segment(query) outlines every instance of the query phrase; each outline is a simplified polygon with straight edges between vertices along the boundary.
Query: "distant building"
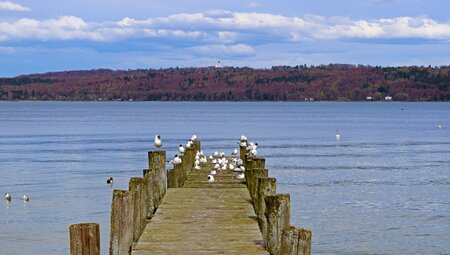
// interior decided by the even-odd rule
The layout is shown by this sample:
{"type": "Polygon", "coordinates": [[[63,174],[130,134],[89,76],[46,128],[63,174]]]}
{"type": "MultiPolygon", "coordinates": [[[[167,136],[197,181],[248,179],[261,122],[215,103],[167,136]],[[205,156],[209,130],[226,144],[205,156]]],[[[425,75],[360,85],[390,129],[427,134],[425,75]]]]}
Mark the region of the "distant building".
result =
{"type": "Polygon", "coordinates": [[[385,101],[391,101],[392,99],[392,97],[390,96],[386,96],[385,99],[385,101]]]}
{"type": "Polygon", "coordinates": [[[366,100],[370,101],[374,99],[370,96],[369,96],[365,98],[367,99],[366,100]]]}

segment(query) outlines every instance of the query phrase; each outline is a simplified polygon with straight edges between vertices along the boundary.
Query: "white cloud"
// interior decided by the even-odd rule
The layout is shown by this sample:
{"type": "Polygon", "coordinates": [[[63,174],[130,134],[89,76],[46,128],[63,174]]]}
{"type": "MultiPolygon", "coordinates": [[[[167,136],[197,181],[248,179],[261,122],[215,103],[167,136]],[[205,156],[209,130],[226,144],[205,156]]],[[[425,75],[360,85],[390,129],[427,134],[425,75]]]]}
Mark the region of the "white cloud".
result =
{"type": "MultiPolygon", "coordinates": [[[[266,13],[246,12],[231,12],[219,10],[214,10],[206,12],[174,14],[166,17],[152,18],[139,20],[128,17],[116,22],[90,23],[80,18],[72,16],[65,16],[54,19],[43,20],[29,19],[21,19],[11,22],[0,22],[0,41],[33,40],[47,41],[54,40],[117,41],[135,39],[156,39],[161,38],[170,43],[176,44],[181,41],[188,40],[198,45],[215,45],[217,50],[227,51],[216,45],[247,45],[272,43],[324,40],[357,39],[404,39],[413,38],[433,40],[440,40],[446,42],[450,41],[450,24],[437,21],[425,16],[415,17],[401,17],[385,19],[367,20],[353,20],[347,17],[333,17],[329,18],[321,16],[307,15],[300,17],[291,17],[266,13]]],[[[247,54],[251,51],[247,48],[247,54]]]]}
{"type": "Polygon", "coordinates": [[[27,7],[25,7],[19,4],[13,3],[9,1],[0,2],[0,11],[9,11],[26,12],[31,11],[31,9],[27,7]]]}

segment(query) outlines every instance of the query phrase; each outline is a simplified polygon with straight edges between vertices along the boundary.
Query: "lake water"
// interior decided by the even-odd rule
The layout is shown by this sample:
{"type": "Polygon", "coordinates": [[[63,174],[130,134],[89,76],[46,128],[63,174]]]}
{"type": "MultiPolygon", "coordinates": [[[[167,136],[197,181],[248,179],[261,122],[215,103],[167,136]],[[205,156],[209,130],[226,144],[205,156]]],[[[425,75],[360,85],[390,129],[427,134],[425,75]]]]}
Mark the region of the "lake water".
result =
{"type": "Polygon", "coordinates": [[[265,157],[270,175],[277,178],[278,193],[291,193],[291,219],[293,225],[313,229],[313,254],[450,254],[450,103],[181,103],[71,102],[0,102],[0,194],[11,193],[14,198],[10,204],[0,199],[0,254],[69,254],[68,228],[71,223],[100,222],[102,254],[108,254],[109,238],[109,214],[113,188],[126,190],[129,177],[140,176],[147,163],[147,150],[152,149],[154,135],[160,133],[169,156],[173,156],[179,144],[195,133],[202,142],[203,149],[208,153],[218,150],[232,151],[239,136],[244,134],[261,145],[258,154],[265,157]],[[115,178],[114,188],[108,187],[105,182],[108,175],[115,178]],[[23,193],[31,196],[28,205],[22,202],[23,193]],[[341,141],[335,140],[336,128],[341,133],[341,141]],[[438,129],[437,124],[443,124],[444,128],[438,129]]]}

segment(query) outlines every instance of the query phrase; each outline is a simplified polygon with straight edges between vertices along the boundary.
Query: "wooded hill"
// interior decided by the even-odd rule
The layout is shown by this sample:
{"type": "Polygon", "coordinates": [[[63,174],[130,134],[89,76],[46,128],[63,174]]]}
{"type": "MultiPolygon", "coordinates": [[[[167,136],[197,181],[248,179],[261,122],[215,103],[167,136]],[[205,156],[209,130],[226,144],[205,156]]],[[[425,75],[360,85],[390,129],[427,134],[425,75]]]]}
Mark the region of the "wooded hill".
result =
{"type": "Polygon", "coordinates": [[[386,96],[398,101],[450,101],[450,66],[434,67],[378,67],[331,64],[311,67],[303,66],[278,66],[267,69],[237,68],[233,67],[216,68],[212,67],[200,68],[178,68],[119,71],[100,69],[85,71],[71,71],[17,76],[13,78],[0,78],[0,100],[59,100],[63,101],[94,100],[177,101],[299,101],[311,100],[318,101],[367,101],[369,96],[374,100],[385,100],[386,96]]]}

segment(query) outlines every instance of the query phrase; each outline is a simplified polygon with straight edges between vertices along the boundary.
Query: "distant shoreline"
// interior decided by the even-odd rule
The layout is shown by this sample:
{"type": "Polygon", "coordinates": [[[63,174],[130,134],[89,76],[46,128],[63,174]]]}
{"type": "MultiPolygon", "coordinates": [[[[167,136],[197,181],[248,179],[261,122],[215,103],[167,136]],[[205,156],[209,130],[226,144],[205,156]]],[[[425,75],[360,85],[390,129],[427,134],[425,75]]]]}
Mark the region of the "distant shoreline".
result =
{"type": "Polygon", "coordinates": [[[407,102],[450,101],[450,66],[432,67],[378,67],[332,64],[310,67],[303,65],[291,67],[287,66],[280,66],[264,69],[225,67],[149,69],[118,71],[105,69],[24,75],[11,78],[0,78],[0,100],[55,101],[198,101],[214,102],[216,101],[261,102],[382,102],[390,101],[407,102]]]}

